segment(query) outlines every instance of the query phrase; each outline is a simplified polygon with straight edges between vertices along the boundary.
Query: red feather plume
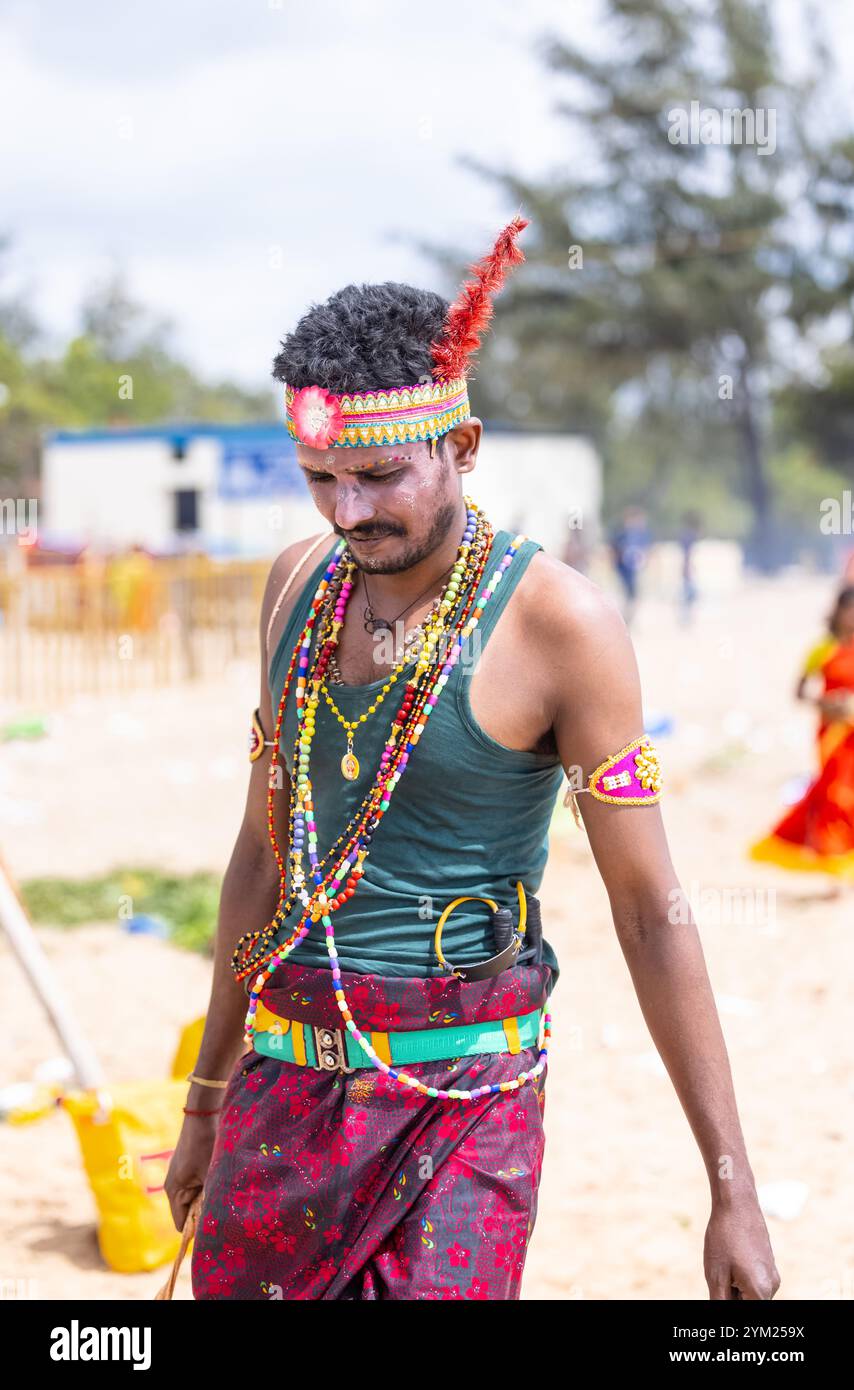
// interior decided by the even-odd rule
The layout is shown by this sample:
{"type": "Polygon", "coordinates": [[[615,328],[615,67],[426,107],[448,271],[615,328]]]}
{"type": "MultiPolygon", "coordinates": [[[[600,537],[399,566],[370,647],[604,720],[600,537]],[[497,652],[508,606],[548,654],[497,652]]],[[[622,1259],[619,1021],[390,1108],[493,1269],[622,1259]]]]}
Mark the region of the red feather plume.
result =
{"type": "Polygon", "coordinates": [[[517,215],[500,233],[490,253],[479,262],[470,267],[473,277],[465,282],[458,297],[448,310],[442,336],[430,346],[435,365],[433,373],[435,379],[451,380],[466,375],[469,360],[480,345],[481,337],[492,319],[493,311],[491,297],[501,289],[509,268],[526,260],[524,254],[517,244],[516,238],[530,222],[517,215]]]}

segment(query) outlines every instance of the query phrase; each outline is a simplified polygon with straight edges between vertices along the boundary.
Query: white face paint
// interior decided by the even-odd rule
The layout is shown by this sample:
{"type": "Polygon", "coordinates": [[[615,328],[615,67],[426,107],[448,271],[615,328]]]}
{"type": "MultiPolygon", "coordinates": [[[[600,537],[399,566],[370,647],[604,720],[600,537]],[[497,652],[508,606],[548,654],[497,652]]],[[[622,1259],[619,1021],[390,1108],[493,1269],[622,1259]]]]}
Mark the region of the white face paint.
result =
{"type": "Polygon", "coordinates": [[[418,487],[409,487],[400,491],[396,500],[411,514],[415,513],[419,492],[418,487]]]}
{"type": "Polygon", "coordinates": [[[388,564],[396,554],[417,553],[430,535],[440,515],[461,504],[459,475],[432,451],[430,441],[412,446],[367,449],[337,448],[314,449],[297,444],[297,453],[315,504],[329,525],[347,540],[358,566],[369,573],[389,572],[388,564]],[[393,533],[374,540],[359,538],[360,532],[368,533],[388,525],[393,533]],[[396,529],[405,534],[396,536],[396,529]]]}

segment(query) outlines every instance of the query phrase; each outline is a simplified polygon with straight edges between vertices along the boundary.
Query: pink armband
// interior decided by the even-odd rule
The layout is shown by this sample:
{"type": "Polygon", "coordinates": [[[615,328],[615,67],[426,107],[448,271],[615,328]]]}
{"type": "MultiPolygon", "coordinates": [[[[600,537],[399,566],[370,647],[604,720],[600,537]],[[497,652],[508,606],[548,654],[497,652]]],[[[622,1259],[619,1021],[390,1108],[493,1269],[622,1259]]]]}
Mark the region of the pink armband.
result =
{"type": "Polygon", "coordinates": [[[260,710],[257,709],[253,712],[249,736],[249,759],[254,763],[262,754],[266,746],[273,747],[273,740],[266,739],[260,720],[260,710]]]}
{"type": "Polygon", "coordinates": [[[569,788],[564,799],[564,805],[571,805],[577,823],[581,823],[575,796],[583,792],[590,792],[597,800],[616,805],[637,805],[652,804],[660,800],[662,792],[662,774],[658,754],[649,736],[644,734],[601,762],[590,775],[584,788],[569,788]]]}

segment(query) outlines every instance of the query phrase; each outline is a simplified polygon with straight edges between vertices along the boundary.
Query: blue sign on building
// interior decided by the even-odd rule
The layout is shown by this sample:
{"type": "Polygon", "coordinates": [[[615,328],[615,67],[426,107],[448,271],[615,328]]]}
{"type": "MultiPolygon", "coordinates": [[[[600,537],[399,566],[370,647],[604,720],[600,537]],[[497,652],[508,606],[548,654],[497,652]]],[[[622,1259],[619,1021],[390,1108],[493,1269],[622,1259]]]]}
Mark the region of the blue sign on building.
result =
{"type": "Polygon", "coordinates": [[[244,499],[263,499],[305,491],[305,482],[296,460],[294,444],[283,430],[266,438],[249,432],[243,437],[223,438],[222,445],[219,485],[220,496],[231,500],[244,499]]]}
{"type": "Polygon", "coordinates": [[[245,424],[211,424],[194,423],[141,427],[125,429],[105,428],[48,432],[44,437],[47,444],[79,445],[96,443],[108,447],[118,443],[137,443],[159,440],[175,460],[184,458],[196,439],[216,439],[220,446],[220,463],[217,484],[219,495],[227,500],[266,499],[299,493],[307,497],[305,480],[297,462],[294,444],[283,425],[273,423],[245,424]]]}

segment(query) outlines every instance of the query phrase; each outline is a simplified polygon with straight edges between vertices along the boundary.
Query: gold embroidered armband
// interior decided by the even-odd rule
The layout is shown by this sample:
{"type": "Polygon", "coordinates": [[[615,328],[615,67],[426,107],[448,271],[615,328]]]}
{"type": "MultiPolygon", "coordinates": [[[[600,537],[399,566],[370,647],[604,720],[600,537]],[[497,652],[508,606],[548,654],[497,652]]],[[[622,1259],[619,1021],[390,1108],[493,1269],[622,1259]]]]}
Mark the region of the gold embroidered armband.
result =
{"type": "Polygon", "coordinates": [[[586,786],[579,788],[569,787],[564,799],[564,805],[571,806],[577,825],[582,824],[576,800],[578,793],[589,792],[596,799],[613,805],[637,805],[652,804],[660,800],[663,787],[662,773],[658,753],[649,736],[644,734],[601,762],[588,778],[586,786]]]}
{"type": "Polygon", "coordinates": [[[265,739],[263,730],[260,720],[260,710],[256,709],[253,713],[249,737],[249,758],[252,763],[262,755],[264,747],[273,745],[273,741],[265,739]]]}

